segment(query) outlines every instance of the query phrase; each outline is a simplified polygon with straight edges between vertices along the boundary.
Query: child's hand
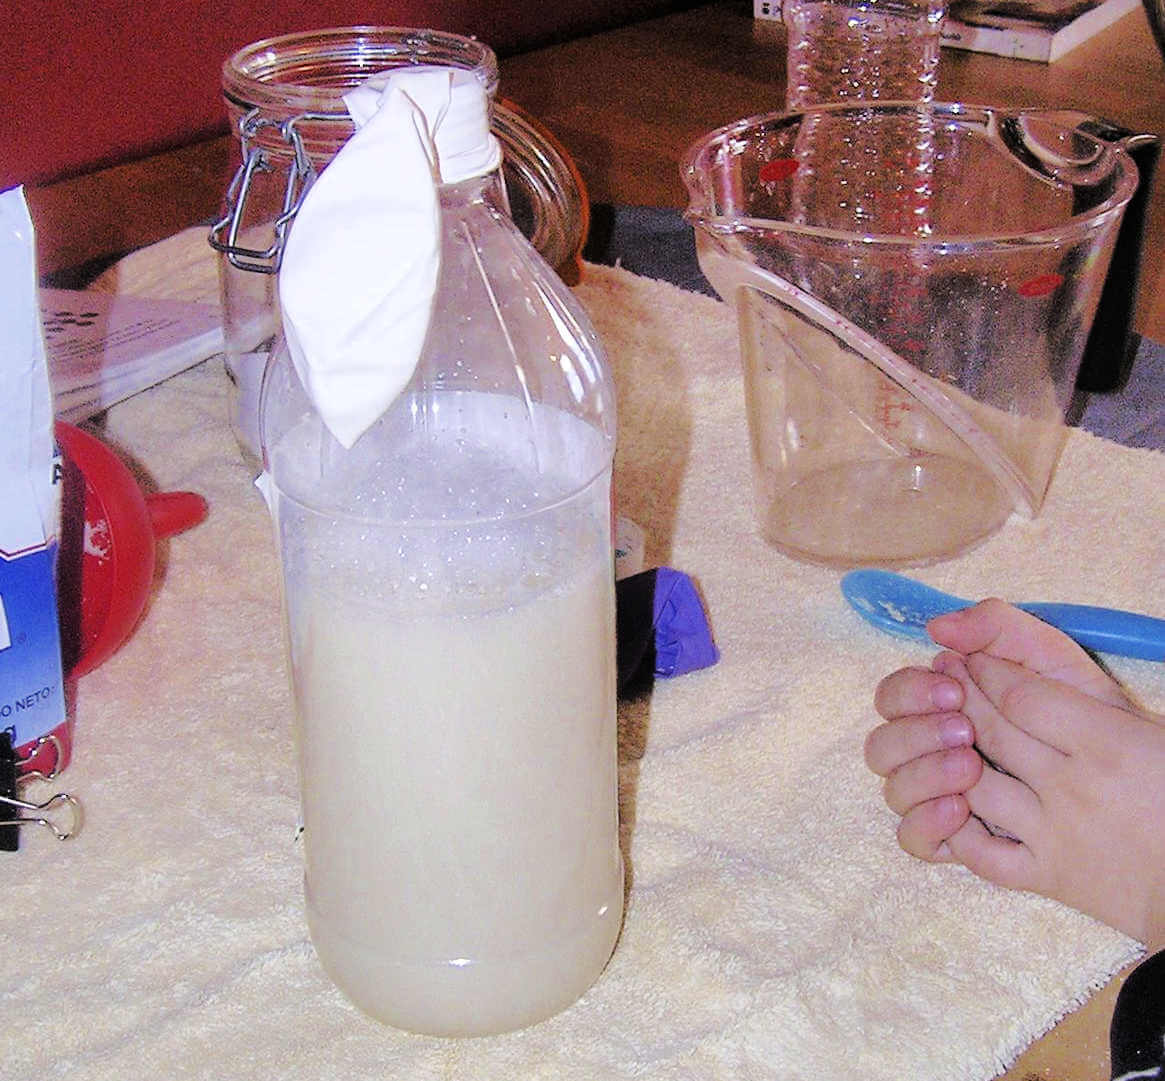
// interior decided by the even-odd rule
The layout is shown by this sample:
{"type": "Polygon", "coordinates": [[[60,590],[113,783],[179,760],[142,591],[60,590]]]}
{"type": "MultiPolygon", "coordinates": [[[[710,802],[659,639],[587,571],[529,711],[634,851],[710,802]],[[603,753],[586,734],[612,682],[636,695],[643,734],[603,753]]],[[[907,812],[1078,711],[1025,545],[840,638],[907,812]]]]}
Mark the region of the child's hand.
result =
{"type": "Polygon", "coordinates": [[[994,883],[1055,898],[1154,947],[1165,945],[1165,727],[1153,716],[1089,694],[1065,682],[1035,674],[1019,663],[975,652],[961,661],[950,657],[945,671],[964,682],[964,711],[975,728],[977,748],[999,769],[987,768],[965,796],[973,816],[945,842],[950,857],[994,883]],[[1000,836],[986,829],[985,821],[1011,836],[1000,836]]]}
{"type": "Polygon", "coordinates": [[[904,849],[927,860],[956,860],[991,882],[1054,897],[1154,946],[1165,945],[1165,728],[1161,719],[1136,708],[1122,690],[1081,648],[1050,626],[994,599],[931,622],[932,638],[954,651],[938,655],[931,671],[916,668],[897,671],[880,683],[874,701],[886,722],[868,736],[865,757],[873,770],[886,778],[886,801],[902,818],[898,836],[904,849]],[[1012,837],[995,835],[983,824],[989,821],[1012,837]]]}

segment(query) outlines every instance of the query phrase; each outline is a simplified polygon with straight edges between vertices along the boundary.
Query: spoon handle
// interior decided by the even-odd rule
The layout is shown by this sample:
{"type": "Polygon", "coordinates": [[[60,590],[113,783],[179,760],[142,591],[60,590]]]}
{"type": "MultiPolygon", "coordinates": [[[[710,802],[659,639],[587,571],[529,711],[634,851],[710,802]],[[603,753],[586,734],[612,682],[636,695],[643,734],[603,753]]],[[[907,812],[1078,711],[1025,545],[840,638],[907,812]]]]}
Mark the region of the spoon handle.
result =
{"type": "Polygon", "coordinates": [[[1165,660],[1165,620],[1144,615],[1113,609],[1076,604],[1056,603],[1022,603],[1017,606],[1066,633],[1086,649],[1135,658],[1161,661],[1165,660]]]}

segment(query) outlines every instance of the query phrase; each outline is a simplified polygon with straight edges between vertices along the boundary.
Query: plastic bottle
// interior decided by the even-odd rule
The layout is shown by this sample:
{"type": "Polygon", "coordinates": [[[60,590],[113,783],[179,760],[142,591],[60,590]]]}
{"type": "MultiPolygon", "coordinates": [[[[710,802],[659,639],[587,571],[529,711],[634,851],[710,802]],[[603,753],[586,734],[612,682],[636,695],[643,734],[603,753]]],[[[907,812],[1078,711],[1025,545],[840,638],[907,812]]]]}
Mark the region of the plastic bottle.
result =
{"type": "MultiPolygon", "coordinates": [[[[615,426],[613,386],[598,341],[573,297],[507,216],[497,170],[439,186],[440,268],[427,336],[412,378],[382,416],[347,450],[334,438],[306,393],[285,347],[278,347],[265,380],[261,413],[264,461],[281,550],[305,832],[307,914],[313,940],[328,974],[359,1007],[391,1025],[440,1036],[496,1033],[533,1023],[567,1006],[592,984],[609,958],[620,928],[624,882],[617,824],[616,694],[610,486],[615,426]]],[[[381,343],[387,363],[396,344],[390,337],[381,343]]]]}
{"type": "Polygon", "coordinates": [[[932,102],[936,86],[941,24],[946,8],[945,0],[790,0],[783,10],[788,35],[786,107],[792,112],[814,105],[852,99],[932,102]]]}

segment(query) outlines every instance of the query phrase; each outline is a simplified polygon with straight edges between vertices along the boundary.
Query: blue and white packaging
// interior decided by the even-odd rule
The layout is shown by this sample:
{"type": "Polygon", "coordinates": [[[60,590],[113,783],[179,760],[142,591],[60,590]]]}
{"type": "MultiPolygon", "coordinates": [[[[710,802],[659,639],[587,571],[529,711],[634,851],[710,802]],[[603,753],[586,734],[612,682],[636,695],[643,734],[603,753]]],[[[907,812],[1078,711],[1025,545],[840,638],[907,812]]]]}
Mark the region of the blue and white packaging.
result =
{"type": "Polygon", "coordinates": [[[26,749],[42,737],[64,729],[66,723],[55,575],[59,537],[61,466],[54,444],[52,400],[39,312],[33,226],[21,188],[0,193],[0,384],[4,388],[0,398],[0,729],[11,733],[13,747],[26,749]]]}

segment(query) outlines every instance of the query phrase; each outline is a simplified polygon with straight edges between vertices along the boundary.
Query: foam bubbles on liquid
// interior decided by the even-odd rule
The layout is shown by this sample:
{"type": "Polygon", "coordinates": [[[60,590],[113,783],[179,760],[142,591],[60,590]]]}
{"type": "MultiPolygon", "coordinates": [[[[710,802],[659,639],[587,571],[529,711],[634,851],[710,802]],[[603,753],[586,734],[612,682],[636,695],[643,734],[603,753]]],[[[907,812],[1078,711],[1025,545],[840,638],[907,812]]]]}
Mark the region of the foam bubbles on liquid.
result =
{"type": "Polygon", "coordinates": [[[351,451],[315,456],[315,436],[293,432],[274,449],[273,468],[277,488],[292,498],[279,500],[279,516],[296,522],[284,542],[284,562],[298,563],[325,589],[374,604],[430,611],[453,605],[483,610],[519,603],[552,587],[575,561],[590,554],[605,535],[609,504],[604,466],[607,444],[589,425],[561,411],[538,406],[530,416],[501,396],[458,393],[438,396],[425,407],[386,417],[372,430],[382,438],[358,441],[351,451]]]}

